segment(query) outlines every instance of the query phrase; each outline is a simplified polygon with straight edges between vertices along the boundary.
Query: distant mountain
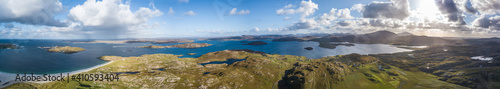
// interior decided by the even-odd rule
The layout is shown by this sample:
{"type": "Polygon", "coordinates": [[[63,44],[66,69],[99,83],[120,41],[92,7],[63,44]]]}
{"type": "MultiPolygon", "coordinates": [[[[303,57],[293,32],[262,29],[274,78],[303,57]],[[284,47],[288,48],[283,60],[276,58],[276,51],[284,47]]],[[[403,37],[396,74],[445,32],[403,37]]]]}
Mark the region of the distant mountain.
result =
{"type": "Polygon", "coordinates": [[[395,40],[390,43],[390,44],[401,45],[406,45],[423,46],[441,45],[449,45],[455,43],[453,40],[449,40],[438,37],[434,37],[420,36],[416,36],[412,35],[410,36],[400,36],[395,40]]]}
{"type": "MultiPolygon", "coordinates": [[[[442,45],[449,45],[459,43],[461,43],[460,40],[445,39],[443,38],[437,37],[417,36],[407,32],[403,32],[398,34],[390,31],[382,30],[383,31],[378,31],[370,33],[364,34],[359,34],[355,35],[346,33],[328,34],[313,34],[317,36],[308,36],[304,34],[298,35],[244,35],[240,36],[222,37],[215,38],[201,39],[202,40],[267,40],[271,39],[274,41],[306,41],[329,42],[348,42],[352,43],[375,44],[383,44],[406,45],[423,46],[442,45]],[[322,37],[317,37],[318,35],[322,35],[322,37]]],[[[496,40],[499,38],[488,38],[488,40],[496,40]]]]}
{"type": "Polygon", "coordinates": [[[359,43],[374,44],[378,43],[382,44],[386,44],[407,45],[417,45],[421,46],[440,45],[447,45],[455,43],[451,40],[443,39],[444,38],[435,37],[419,36],[411,35],[401,36],[392,32],[383,30],[384,31],[379,31],[371,33],[356,35],[350,35],[338,37],[339,36],[325,36],[321,38],[316,39],[312,39],[309,41],[328,42],[346,42],[359,43]]]}
{"type": "Polygon", "coordinates": [[[407,32],[402,32],[397,34],[399,36],[414,36],[414,34],[407,32]]]}
{"type": "Polygon", "coordinates": [[[366,34],[358,35],[349,35],[338,37],[340,36],[333,36],[331,35],[322,37],[322,38],[315,39],[311,39],[311,41],[316,41],[323,42],[327,41],[328,42],[345,42],[362,43],[385,43],[389,42],[393,40],[397,37],[397,34],[394,33],[389,31],[379,31],[375,32],[366,34]]]}
{"type": "Polygon", "coordinates": [[[280,35],[244,35],[240,36],[237,36],[223,37],[212,38],[202,39],[199,40],[221,40],[225,41],[230,40],[261,40],[276,39],[288,37],[294,37],[296,36],[280,35]]]}

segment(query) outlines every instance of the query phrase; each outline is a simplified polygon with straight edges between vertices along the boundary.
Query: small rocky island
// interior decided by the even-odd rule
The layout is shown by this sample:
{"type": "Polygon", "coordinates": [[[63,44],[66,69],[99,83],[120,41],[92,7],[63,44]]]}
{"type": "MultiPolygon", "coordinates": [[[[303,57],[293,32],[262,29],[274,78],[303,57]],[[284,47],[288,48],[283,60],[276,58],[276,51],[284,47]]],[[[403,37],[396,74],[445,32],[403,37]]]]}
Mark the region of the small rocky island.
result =
{"type": "Polygon", "coordinates": [[[268,44],[268,43],[261,41],[255,41],[245,44],[242,45],[263,45],[268,44]]]}
{"type": "Polygon", "coordinates": [[[174,48],[172,47],[179,48],[198,48],[211,46],[213,44],[203,43],[187,43],[185,44],[181,44],[166,46],[158,46],[154,45],[146,46],[141,46],[138,48],[174,48]]]}
{"type": "Polygon", "coordinates": [[[56,47],[40,47],[44,49],[48,49],[47,52],[60,52],[69,54],[76,53],[82,51],[86,50],[85,49],[78,47],[63,46],[65,47],[58,46],[54,46],[56,47]]]}
{"type": "Polygon", "coordinates": [[[313,50],[313,48],[311,47],[307,47],[303,49],[309,50],[313,50]]]}
{"type": "Polygon", "coordinates": [[[0,49],[19,49],[19,47],[15,46],[17,45],[6,43],[0,43],[0,49]]]}

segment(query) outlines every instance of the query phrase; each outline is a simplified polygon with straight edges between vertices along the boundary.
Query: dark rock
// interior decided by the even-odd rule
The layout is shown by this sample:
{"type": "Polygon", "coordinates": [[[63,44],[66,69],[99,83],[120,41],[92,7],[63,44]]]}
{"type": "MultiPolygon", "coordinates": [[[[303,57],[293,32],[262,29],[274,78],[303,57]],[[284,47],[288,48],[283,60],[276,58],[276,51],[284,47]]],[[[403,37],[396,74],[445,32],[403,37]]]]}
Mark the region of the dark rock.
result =
{"type": "Polygon", "coordinates": [[[17,45],[6,43],[0,43],[0,49],[19,49],[19,47],[15,46],[17,45]]]}
{"type": "Polygon", "coordinates": [[[309,50],[313,50],[313,48],[311,47],[307,47],[303,49],[309,50]]]}

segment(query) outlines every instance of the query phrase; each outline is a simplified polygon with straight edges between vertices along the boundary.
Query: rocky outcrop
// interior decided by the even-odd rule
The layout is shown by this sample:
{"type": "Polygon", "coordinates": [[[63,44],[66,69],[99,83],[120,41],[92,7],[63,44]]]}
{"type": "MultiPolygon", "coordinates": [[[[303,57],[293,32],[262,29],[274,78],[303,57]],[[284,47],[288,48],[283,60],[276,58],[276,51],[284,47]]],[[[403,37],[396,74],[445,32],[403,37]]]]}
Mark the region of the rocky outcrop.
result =
{"type": "Polygon", "coordinates": [[[333,88],[333,85],[344,80],[346,76],[352,72],[352,70],[346,65],[342,63],[330,61],[326,61],[318,62],[320,61],[315,61],[311,63],[302,63],[298,62],[294,64],[292,69],[286,71],[285,76],[279,82],[279,88],[282,89],[326,89],[333,88]]]}
{"type": "Polygon", "coordinates": [[[6,43],[0,43],[0,49],[19,49],[19,47],[15,46],[17,45],[6,43]]]}

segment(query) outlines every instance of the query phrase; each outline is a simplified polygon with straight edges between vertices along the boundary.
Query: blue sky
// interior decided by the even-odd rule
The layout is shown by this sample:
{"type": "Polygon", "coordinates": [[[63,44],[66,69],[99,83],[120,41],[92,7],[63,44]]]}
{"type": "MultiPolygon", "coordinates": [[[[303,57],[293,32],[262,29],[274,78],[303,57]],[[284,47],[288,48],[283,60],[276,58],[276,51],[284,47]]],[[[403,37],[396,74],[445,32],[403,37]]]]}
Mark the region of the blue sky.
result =
{"type": "Polygon", "coordinates": [[[7,13],[0,14],[0,38],[7,39],[99,39],[177,37],[212,37],[244,35],[287,34],[318,33],[365,33],[383,30],[387,30],[395,32],[408,32],[419,35],[450,37],[498,37],[500,33],[500,9],[495,7],[500,7],[500,1],[490,0],[372,0],[314,0],[310,1],[296,0],[130,0],[31,0],[23,2],[12,0],[4,0],[0,11],[7,13]]]}

